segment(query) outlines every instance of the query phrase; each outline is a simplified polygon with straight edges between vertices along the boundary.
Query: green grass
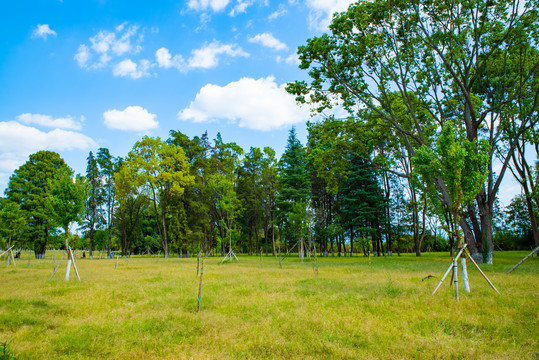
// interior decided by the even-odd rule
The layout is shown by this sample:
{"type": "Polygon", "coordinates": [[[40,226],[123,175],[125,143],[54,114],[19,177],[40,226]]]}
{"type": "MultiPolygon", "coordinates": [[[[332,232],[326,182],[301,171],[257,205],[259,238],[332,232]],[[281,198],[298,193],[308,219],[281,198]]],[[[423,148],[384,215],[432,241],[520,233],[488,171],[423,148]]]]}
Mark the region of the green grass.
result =
{"type": "MultiPolygon", "coordinates": [[[[502,294],[497,296],[473,266],[468,265],[472,294],[460,293],[460,301],[456,302],[448,278],[434,296],[430,295],[451,261],[447,254],[425,254],[420,258],[408,255],[371,259],[371,266],[365,257],[319,259],[319,276],[314,278],[311,262],[288,257],[280,270],[277,259],[270,257],[240,257],[240,263],[219,264],[220,258],[206,258],[201,313],[196,313],[198,282],[196,275],[196,258],[184,259],[142,258],[120,259],[116,270],[116,260],[78,260],[77,264],[82,281],[78,281],[73,270],[69,282],[64,281],[66,260],[50,282],[53,266],[49,252],[45,260],[31,260],[28,267],[28,254],[23,254],[16,267],[0,263],[0,342],[9,342],[11,350],[21,359],[350,359],[539,359],[538,283],[539,277],[539,259],[535,257],[529,259],[510,275],[504,273],[524,256],[527,252],[497,252],[494,265],[482,265],[483,270],[502,294]],[[429,273],[437,277],[421,282],[429,273]]],[[[62,255],[59,251],[55,257],[57,262],[62,255]]]]}

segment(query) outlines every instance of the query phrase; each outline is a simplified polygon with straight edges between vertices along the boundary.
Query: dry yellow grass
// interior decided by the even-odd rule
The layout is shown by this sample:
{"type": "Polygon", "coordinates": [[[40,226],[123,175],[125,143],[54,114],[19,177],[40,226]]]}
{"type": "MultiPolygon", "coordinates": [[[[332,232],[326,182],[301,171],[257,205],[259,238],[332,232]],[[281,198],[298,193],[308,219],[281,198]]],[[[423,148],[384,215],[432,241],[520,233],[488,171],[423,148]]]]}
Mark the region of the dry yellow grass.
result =
{"type": "Polygon", "coordinates": [[[451,261],[446,254],[426,254],[422,257],[408,256],[372,259],[371,266],[364,257],[319,259],[319,276],[315,279],[310,261],[302,263],[296,258],[286,258],[281,269],[273,257],[240,257],[241,262],[219,265],[220,258],[206,258],[201,313],[196,313],[198,282],[196,275],[196,258],[184,259],[142,258],[120,259],[116,270],[114,260],[98,260],[78,259],[77,264],[82,279],[79,283],[72,270],[69,283],[64,280],[65,260],[53,280],[49,281],[53,265],[48,252],[46,260],[31,260],[29,268],[26,253],[16,267],[0,265],[0,342],[11,341],[10,345],[15,354],[24,359],[376,359],[536,359],[539,355],[538,291],[539,261],[536,257],[528,260],[511,275],[504,272],[524,256],[526,252],[496,253],[495,266],[482,267],[503,295],[496,295],[475,269],[469,267],[472,294],[461,294],[458,304],[447,280],[435,296],[430,295],[451,261]],[[436,279],[420,280],[429,274],[435,275],[436,279]]]}

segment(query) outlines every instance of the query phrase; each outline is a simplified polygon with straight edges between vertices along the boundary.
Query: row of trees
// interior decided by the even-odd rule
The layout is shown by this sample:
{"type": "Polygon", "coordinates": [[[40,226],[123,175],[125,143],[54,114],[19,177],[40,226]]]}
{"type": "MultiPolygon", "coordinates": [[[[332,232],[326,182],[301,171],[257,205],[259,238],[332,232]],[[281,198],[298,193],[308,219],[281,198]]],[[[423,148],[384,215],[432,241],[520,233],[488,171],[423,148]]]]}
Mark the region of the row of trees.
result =
{"type": "MultiPolygon", "coordinates": [[[[85,176],[76,176],[56,153],[42,150],[34,155],[12,175],[0,207],[0,232],[9,247],[15,240],[20,247],[33,247],[38,258],[43,257],[47,246],[59,247],[68,246],[67,238],[76,239],[73,245],[88,249],[91,258],[95,249],[110,251],[115,248],[125,254],[163,251],[167,257],[172,251],[179,254],[187,252],[225,253],[230,243],[237,250],[250,254],[262,252],[275,254],[281,246],[283,251],[294,249],[302,256],[309,251],[317,250],[323,254],[347,255],[356,252],[374,251],[377,255],[414,250],[419,255],[422,250],[445,251],[454,246],[446,239],[451,223],[443,219],[443,208],[431,202],[414,203],[405,182],[373,166],[373,161],[351,152],[343,158],[335,148],[341,144],[335,134],[338,124],[328,130],[328,122],[309,125],[308,144],[303,147],[292,128],[284,155],[278,161],[272,148],[251,148],[247,154],[235,143],[225,143],[220,135],[211,143],[206,134],[190,138],[178,131],[171,131],[168,141],[146,137],[138,141],[125,159],[115,158],[103,147],[95,156],[90,152],[85,176]],[[70,223],[78,223],[83,235],[82,241],[69,236],[70,223]]],[[[532,243],[532,228],[526,210],[525,195],[515,197],[504,216],[500,209],[495,233],[498,246],[508,249],[525,248],[532,243]]]]}
{"type": "MultiPolygon", "coordinates": [[[[327,117],[322,121],[308,124],[308,143],[303,147],[292,129],[284,155],[278,160],[272,148],[251,148],[247,154],[236,143],[225,143],[219,135],[211,142],[206,134],[191,138],[175,130],[166,141],[147,137],[136,143],[125,159],[113,158],[106,149],[100,149],[96,158],[90,152],[86,176],[72,183],[84,189],[84,226],[91,255],[97,229],[107,229],[109,253],[115,236],[124,252],[152,250],[156,238],[165,254],[184,251],[225,252],[230,244],[245,252],[275,252],[277,246],[296,247],[300,255],[316,248],[324,253],[344,254],[368,248],[380,255],[413,247],[419,256],[426,244],[433,248],[453,248],[465,242],[478,262],[491,262],[495,245],[529,244],[523,238],[531,236],[539,247],[537,165],[531,162],[527,153],[539,150],[537,131],[539,90],[539,34],[538,1],[416,1],[371,0],[353,3],[347,11],[335,16],[328,33],[310,40],[298,49],[302,69],[308,70],[311,81],[289,83],[287,90],[319,113],[338,106],[349,114],[344,118],[327,117]],[[508,209],[509,221],[504,225],[496,200],[503,178],[511,173],[521,183],[523,196],[515,200],[508,209]],[[447,244],[438,237],[441,227],[448,240],[447,244]]],[[[15,172],[6,191],[5,209],[18,208],[26,220],[23,238],[33,243],[37,254],[43,253],[48,237],[59,227],[68,230],[60,216],[61,203],[78,197],[68,191],[61,202],[54,202],[72,174],[56,153],[39,152],[15,172]]]]}

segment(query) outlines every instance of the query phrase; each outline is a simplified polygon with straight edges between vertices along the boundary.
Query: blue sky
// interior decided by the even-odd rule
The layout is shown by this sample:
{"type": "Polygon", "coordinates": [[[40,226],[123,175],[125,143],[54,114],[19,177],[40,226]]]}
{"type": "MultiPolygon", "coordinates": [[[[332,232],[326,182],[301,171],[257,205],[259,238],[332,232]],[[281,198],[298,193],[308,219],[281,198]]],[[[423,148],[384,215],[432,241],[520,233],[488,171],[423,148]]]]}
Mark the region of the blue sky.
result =
{"type": "MultiPolygon", "coordinates": [[[[85,173],[87,153],[106,146],[114,156],[125,156],[137,140],[146,135],[167,138],[170,129],[179,130],[191,137],[207,131],[212,140],[220,131],[224,141],[237,143],[247,151],[252,146],[271,146],[280,154],[284,149],[289,129],[295,125],[302,142],[306,139],[305,122],[310,119],[308,109],[300,109],[282,87],[289,81],[307,79],[307,73],[298,69],[296,49],[307,40],[326,31],[332,13],[346,9],[351,0],[261,1],[256,0],[122,1],[94,0],[85,1],[65,0],[20,0],[3,4],[0,20],[0,189],[4,189],[12,172],[26,161],[31,153],[44,149],[58,152],[77,173],[85,173]]],[[[500,194],[505,205],[517,190],[518,186],[510,182],[500,194]]]]}
{"type": "Polygon", "coordinates": [[[350,1],[329,0],[289,1],[225,0],[157,1],[128,1],[20,0],[3,4],[0,37],[0,188],[4,189],[13,170],[25,162],[31,153],[44,149],[58,152],[76,172],[85,173],[87,153],[107,146],[113,155],[124,156],[143,135],[167,137],[170,129],[179,130],[192,137],[207,130],[211,139],[220,131],[225,141],[234,141],[248,151],[251,146],[273,146],[279,154],[283,151],[289,129],[295,125],[304,142],[306,136],[305,123],[309,118],[308,109],[300,109],[282,88],[287,82],[307,77],[297,66],[296,48],[310,38],[326,31],[331,13],[345,9],[350,1]]]}

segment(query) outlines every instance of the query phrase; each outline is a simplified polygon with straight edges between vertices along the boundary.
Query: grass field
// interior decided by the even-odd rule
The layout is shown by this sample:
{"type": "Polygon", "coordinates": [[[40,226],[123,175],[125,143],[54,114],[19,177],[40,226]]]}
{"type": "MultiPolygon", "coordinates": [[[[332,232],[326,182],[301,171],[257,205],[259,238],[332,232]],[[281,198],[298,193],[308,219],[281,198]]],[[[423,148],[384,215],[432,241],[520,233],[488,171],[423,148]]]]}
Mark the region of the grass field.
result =
{"type": "Polygon", "coordinates": [[[481,265],[484,271],[501,293],[497,295],[469,263],[471,294],[460,291],[460,301],[456,302],[448,278],[434,296],[430,294],[451,262],[447,254],[425,254],[420,258],[411,255],[373,258],[371,263],[364,257],[319,259],[319,276],[314,278],[312,263],[288,257],[281,268],[274,257],[240,257],[240,263],[219,264],[220,258],[206,258],[200,313],[196,313],[198,284],[196,276],[196,258],[183,259],[143,258],[120,259],[116,269],[116,260],[78,260],[77,265],[82,281],[78,281],[73,270],[69,283],[64,280],[66,261],[50,282],[53,265],[49,251],[46,260],[29,260],[25,252],[15,266],[6,267],[5,258],[0,266],[0,342],[10,342],[10,347],[18,359],[338,359],[539,359],[539,259],[535,257],[529,259],[510,275],[504,273],[525,256],[526,252],[495,253],[495,265],[481,265]],[[437,277],[421,282],[429,273],[437,277]]]}

